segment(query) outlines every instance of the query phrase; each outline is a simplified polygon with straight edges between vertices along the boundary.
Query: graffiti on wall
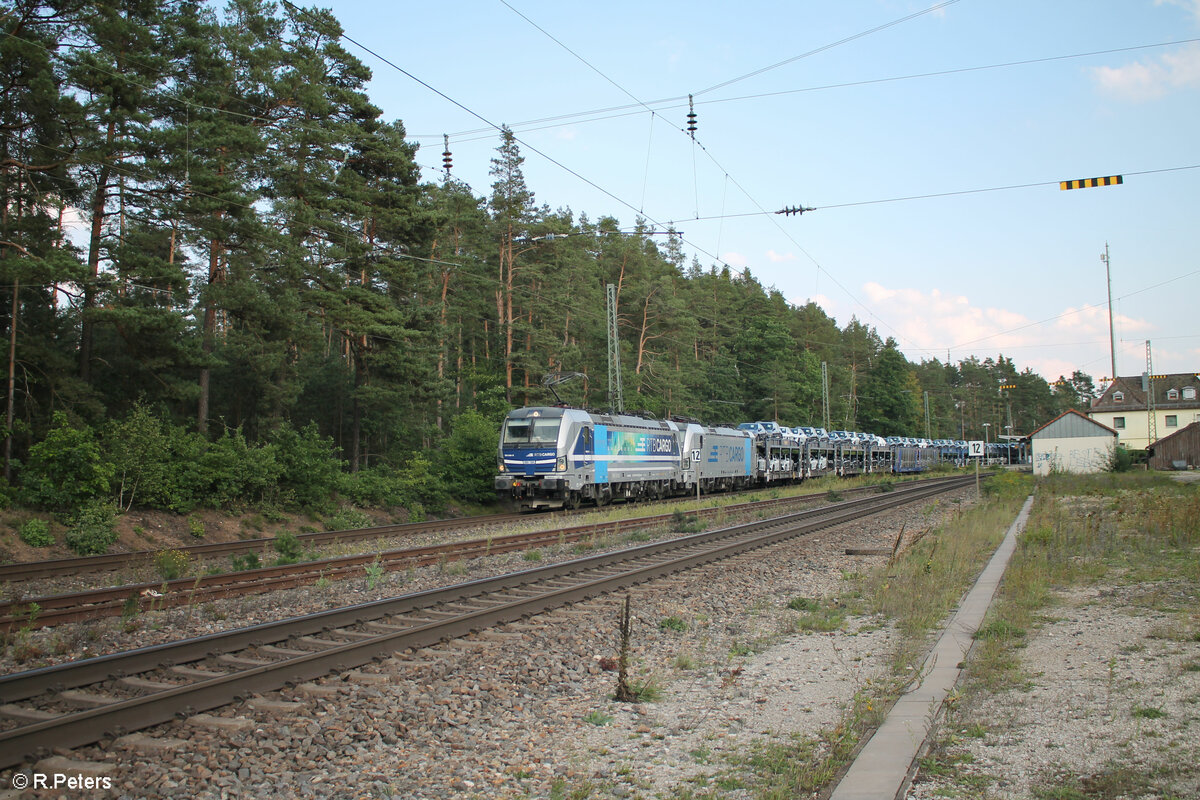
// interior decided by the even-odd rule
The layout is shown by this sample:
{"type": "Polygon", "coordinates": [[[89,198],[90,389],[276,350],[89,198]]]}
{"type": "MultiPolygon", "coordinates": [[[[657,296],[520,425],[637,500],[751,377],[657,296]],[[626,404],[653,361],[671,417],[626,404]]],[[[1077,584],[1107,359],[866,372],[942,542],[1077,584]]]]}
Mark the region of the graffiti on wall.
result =
{"type": "Polygon", "coordinates": [[[1052,450],[1034,453],[1034,474],[1044,475],[1053,472],[1088,473],[1102,470],[1110,457],[1111,447],[1093,446],[1061,451],[1056,447],[1052,450]]]}

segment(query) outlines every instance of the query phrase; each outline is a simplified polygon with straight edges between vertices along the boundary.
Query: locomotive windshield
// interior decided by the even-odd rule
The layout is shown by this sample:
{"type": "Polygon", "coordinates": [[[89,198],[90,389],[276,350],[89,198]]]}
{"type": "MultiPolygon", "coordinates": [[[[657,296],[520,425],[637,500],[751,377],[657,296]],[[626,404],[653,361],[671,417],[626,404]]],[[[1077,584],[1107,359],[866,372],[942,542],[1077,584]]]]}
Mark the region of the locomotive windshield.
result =
{"type": "Polygon", "coordinates": [[[510,419],[505,422],[502,438],[503,445],[556,445],[561,419],[557,418],[544,419],[540,418],[529,418],[527,419],[510,419]]]}

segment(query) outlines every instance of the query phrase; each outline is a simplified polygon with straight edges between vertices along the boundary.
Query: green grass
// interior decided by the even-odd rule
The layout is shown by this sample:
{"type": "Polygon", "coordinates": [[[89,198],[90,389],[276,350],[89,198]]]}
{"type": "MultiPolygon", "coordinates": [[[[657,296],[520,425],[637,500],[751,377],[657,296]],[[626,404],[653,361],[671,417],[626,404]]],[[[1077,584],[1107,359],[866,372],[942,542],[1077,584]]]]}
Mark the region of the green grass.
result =
{"type": "Polygon", "coordinates": [[[798,630],[805,632],[830,632],[841,629],[845,621],[847,611],[843,608],[831,607],[825,607],[811,613],[805,613],[800,616],[796,624],[798,630]]]}
{"type": "Polygon", "coordinates": [[[1154,707],[1145,707],[1139,706],[1132,709],[1131,714],[1133,717],[1141,719],[1161,719],[1167,716],[1166,712],[1160,708],[1154,707]]]}
{"type": "Polygon", "coordinates": [[[846,574],[848,587],[843,596],[851,613],[877,615],[893,622],[903,636],[903,642],[893,657],[893,675],[903,675],[918,667],[925,654],[927,633],[938,630],[1002,539],[1032,487],[1032,479],[1013,473],[1006,473],[989,481],[986,503],[954,513],[944,523],[927,531],[914,542],[910,539],[894,564],[881,567],[867,574],[846,574]]]}
{"type": "Polygon", "coordinates": [[[796,597],[788,602],[787,606],[792,610],[810,612],[815,611],[820,608],[820,601],[805,597],[796,597]]]}
{"type": "Polygon", "coordinates": [[[674,659],[673,664],[677,669],[687,671],[693,670],[698,666],[693,656],[687,653],[678,653],[674,659]]]}
{"type": "MultiPolygon", "coordinates": [[[[882,706],[865,692],[858,692],[839,722],[815,736],[794,736],[782,741],[757,741],[744,752],[726,756],[729,766],[710,779],[716,792],[699,794],[689,787],[678,789],[668,797],[674,800],[708,797],[718,798],[736,790],[748,791],[749,796],[762,800],[783,800],[801,796],[808,796],[826,786],[849,761],[858,744],[882,719],[882,706]]],[[[705,759],[712,757],[705,751],[705,759]]]]}

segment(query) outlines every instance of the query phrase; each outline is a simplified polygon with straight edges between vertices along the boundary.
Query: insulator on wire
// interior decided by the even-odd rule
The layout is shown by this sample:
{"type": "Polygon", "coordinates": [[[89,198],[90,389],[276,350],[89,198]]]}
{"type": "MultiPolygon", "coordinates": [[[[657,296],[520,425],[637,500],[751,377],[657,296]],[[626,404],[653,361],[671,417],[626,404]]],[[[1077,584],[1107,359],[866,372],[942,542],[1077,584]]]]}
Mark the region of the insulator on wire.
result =
{"type": "Polygon", "coordinates": [[[444,133],[444,146],[445,148],[442,155],[442,159],[446,176],[449,177],[452,166],[452,155],[449,149],[448,139],[448,135],[444,133]]]}
{"type": "Polygon", "coordinates": [[[689,111],[687,115],[688,124],[687,129],[689,136],[694,139],[697,128],[697,116],[694,110],[693,96],[689,94],[689,111]]]}

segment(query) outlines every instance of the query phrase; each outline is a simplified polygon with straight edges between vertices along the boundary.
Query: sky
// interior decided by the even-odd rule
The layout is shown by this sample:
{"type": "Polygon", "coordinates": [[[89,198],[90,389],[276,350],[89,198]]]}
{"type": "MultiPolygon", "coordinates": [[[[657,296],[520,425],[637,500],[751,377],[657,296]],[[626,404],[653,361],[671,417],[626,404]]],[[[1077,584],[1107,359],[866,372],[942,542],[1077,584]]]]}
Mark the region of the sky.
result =
{"type": "Polygon", "coordinates": [[[1112,374],[1104,252],[1109,256],[1118,374],[1137,375],[1146,369],[1146,341],[1150,340],[1155,374],[1200,371],[1200,0],[848,0],[844,2],[645,2],[567,3],[542,0],[451,0],[441,3],[325,0],[346,31],[346,47],[374,71],[368,92],[387,120],[402,120],[427,180],[441,179],[443,136],[448,134],[455,176],[486,197],[501,124],[514,129],[524,159],[523,172],[538,204],[633,226],[639,216],[660,230],[675,226],[690,260],[746,271],[799,306],[813,300],[843,326],[854,316],[896,342],[912,362],[1005,356],[1050,380],[1080,369],[1099,380],[1112,374]],[[1058,181],[1121,175],[1122,185],[1062,191],[1058,181]],[[698,120],[694,140],[686,132],[689,94],[698,120]],[[788,207],[812,208],[802,214],[775,214],[788,207]]]}

